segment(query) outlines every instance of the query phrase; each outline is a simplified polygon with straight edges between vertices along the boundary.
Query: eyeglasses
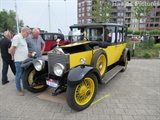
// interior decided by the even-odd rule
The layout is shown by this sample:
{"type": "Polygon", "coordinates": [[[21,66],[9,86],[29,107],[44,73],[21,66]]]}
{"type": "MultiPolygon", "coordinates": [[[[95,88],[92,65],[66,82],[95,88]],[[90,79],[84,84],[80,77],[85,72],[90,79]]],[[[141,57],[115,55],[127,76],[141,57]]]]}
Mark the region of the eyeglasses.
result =
{"type": "Polygon", "coordinates": [[[26,32],[29,36],[30,32],[27,32],[26,30],[26,32]]]}

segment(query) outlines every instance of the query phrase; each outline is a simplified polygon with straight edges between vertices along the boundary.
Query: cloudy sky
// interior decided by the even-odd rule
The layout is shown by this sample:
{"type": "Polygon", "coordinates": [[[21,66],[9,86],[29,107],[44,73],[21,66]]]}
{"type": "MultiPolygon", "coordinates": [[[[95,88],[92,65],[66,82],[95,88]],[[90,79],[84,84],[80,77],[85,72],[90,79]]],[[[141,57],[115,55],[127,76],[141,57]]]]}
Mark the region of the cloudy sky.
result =
{"type": "Polygon", "coordinates": [[[50,14],[51,28],[50,26],[51,32],[58,32],[58,28],[61,29],[62,33],[67,34],[68,34],[70,24],[71,25],[77,23],[77,0],[37,0],[0,0],[0,10],[2,10],[4,9],[8,11],[8,10],[12,10],[16,12],[15,8],[15,1],[16,1],[17,8],[17,12],[19,19],[23,20],[24,24],[24,25],[28,25],[30,27],[37,27],[43,29],[41,30],[45,30],[49,31],[49,12],[48,1],[50,1],[50,14]]]}

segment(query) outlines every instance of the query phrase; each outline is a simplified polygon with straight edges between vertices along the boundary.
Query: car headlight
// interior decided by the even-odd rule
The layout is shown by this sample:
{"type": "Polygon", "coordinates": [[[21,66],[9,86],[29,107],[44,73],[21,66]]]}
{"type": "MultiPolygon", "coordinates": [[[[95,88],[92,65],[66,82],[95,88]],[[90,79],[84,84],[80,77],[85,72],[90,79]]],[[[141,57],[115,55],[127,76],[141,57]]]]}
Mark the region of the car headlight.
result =
{"type": "Polygon", "coordinates": [[[62,76],[63,73],[65,68],[62,64],[58,63],[56,63],[53,67],[53,71],[55,75],[60,76],[62,76]]]}
{"type": "Polygon", "coordinates": [[[80,58],[80,64],[83,65],[86,63],[86,59],[84,58],[80,58]]]}
{"type": "Polygon", "coordinates": [[[34,66],[37,71],[41,71],[44,67],[44,62],[42,60],[38,60],[34,62],[34,66]]]}

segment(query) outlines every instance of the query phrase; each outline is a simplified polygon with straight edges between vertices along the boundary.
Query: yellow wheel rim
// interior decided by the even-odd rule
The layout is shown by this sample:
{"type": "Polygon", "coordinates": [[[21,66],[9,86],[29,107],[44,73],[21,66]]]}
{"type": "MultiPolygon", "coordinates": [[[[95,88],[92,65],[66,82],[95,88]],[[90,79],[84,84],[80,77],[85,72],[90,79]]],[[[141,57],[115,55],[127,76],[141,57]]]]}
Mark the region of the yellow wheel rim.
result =
{"type": "Polygon", "coordinates": [[[90,78],[85,78],[82,83],[81,83],[76,87],[74,96],[75,100],[78,105],[84,105],[88,103],[90,101],[93,96],[95,90],[95,86],[94,81],[90,78]]]}
{"type": "Polygon", "coordinates": [[[101,54],[98,59],[96,65],[96,67],[99,71],[101,76],[102,75],[105,73],[105,72],[107,64],[106,62],[106,58],[104,54],[101,54]]]}
{"type": "MultiPolygon", "coordinates": [[[[35,74],[35,70],[32,70],[29,75],[28,78],[28,82],[30,85],[33,81],[33,78],[35,74]]],[[[40,85],[32,88],[37,89],[39,89],[43,87],[44,87],[44,85],[40,85]]]]}
{"type": "Polygon", "coordinates": [[[126,58],[124,68],[125,70],[127,68],[128,60],[127,56],[126,58]]]}

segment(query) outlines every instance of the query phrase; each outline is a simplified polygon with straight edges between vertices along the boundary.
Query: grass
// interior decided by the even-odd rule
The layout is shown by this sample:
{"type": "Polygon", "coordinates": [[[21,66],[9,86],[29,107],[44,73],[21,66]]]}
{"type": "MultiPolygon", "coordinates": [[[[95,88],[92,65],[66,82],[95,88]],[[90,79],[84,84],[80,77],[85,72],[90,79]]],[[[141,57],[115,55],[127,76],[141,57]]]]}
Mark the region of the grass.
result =
{"type": "MultiPolygon", "coordinates": [[[[143,42],[141,43],[137,42],[135,43],[136,45],[134,52],[134,57],[141,58],[154,58],[159,57],[160,51],[160,43],[156,44],[153,44],[153,46],[148,45],[150,46],[145,45],[145,47],[143,42]]],[[[133,55],[133,46],[134,42],[128,42],[127,45],[128,49],[129,47],[131,51],[131,55],[133,55]]]]}

